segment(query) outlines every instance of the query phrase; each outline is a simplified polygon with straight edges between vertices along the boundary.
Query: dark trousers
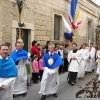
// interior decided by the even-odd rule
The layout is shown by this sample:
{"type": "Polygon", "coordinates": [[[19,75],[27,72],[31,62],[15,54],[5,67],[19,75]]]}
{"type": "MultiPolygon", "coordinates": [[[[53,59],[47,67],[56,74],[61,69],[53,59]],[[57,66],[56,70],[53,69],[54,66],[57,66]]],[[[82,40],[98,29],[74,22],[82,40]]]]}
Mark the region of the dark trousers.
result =
{"type": "Polygon", "coordinates": [[[42,80],[43,72],[43,70],[38,71],[40,72],[40,82],[42,80]]]}
{"type": "Polygon", "coordinates": [[[66,72],[68,71],[68,62],[67,58],[64,58],[64,66],[63,71],[66,72]]]}
{"type": "Polygon", "coordinates": [[[68,75],[67,79],[69,83],[76,82],[77,74],[77,72],[69,72],[68,75]]]}
{"type": "MultiPolygon", "coordinates": [[[[59,70],[59,74],[63,72],[64,65],[62,65],[64,64],[60,65],[58,72],[59,70]]],[[[63,59],[62,60],[63,62],[63,59]]]]}
{"type": "Polygon", "coordinates": [[[59,70],[59,74],[63,72],[63,65],[60,65],[58,72],[59,70]]]}
{"type": "Polygon", "coordinates": [[[32,73],[32,77],[33,83],[37,83],[39,79],[39,73],[32,73]]]}

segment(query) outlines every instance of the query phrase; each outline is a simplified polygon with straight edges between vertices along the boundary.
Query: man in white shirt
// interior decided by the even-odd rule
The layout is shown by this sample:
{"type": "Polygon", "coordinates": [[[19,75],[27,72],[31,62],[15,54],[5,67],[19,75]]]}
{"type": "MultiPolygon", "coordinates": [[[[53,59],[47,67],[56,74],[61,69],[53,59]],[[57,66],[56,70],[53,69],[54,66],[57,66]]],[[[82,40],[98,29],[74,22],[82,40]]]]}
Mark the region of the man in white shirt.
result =
{"type": "Polygon", "coordinates": [[[9,48],[7,44],[2,44],[0,47],[0,100],[13,100],[13,92],[12,94],[13,90],[13,85],[17,76],[17,69],[15,64],[12,59],[8,56],[9,54],[9,48]]]}

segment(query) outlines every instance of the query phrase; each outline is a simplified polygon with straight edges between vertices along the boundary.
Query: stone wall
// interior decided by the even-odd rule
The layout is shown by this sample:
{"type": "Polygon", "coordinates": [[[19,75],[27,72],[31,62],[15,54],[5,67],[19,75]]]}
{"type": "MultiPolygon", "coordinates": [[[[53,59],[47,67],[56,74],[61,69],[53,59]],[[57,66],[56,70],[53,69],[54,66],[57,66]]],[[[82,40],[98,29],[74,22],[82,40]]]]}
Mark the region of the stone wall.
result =
{"type": "MultiPolygon", "coordinates": [[[[35,17],[34,15],[35,19],[35,23],[34,21],[35,27],[35,38],[38,40],[46,41],[49,40],[54,40],[54,14],[56,14],[61,15],[61,16],[65,14],[65,6],[66,8],[65,0],[34,0],[36,1],[35,4],[35,17]]],[[[62,36],[63,36],[63,35],[61,32],[62,36]]]]}
{"type": "MultiPolygon", "coordinates": [[[[22,22],[24,22],[26,26],[22,27],[25,29],[29,29],[30,31],[30,39],[29,44],[31,44],[31,41],[35,39],[41,42],[41,44],[43,44],[48,40],[54,41],[54,15],[56,14],[60,16],[64,15],[67,19],[68,23],[69,22],[68,18],[69,14],[70,4],[70,0],[26,0],[23,8],[22,15],[22,22]]],[[[88,42],[89,39],[89,37],[88,35],[94,36],[90,38],[94,38],[91,42],[95,42],[95,33],[95,29],[97,24],[97,20],[98,14],[97,15],[98,10],[98,6],[97,6],[90,2],[90,0],[79,0],[79,2],[78,6],[80,9],[80,21],[82,18],[82,22],[80,26],[74,35],[74,41],[79,43],[80,44],[84,42],[88,42]],[[88,34],[88,22],[90,20],[92,20],[92,26],[91,31],[92,35],[90,34],[88,34]],[[81,43],[80,41],[81,39],[81,43]]],[[[13,47],[14,49],[14,44],[16,40],[16,32],[15,28],[18,28],[18,24],[17,26],[18,20],[18,11],[17,6],[15,2],[10,2],[14,0],[0,0],[0,37],[0,43],[7,41],[8,41],[13,43],[13,47]],[[16,26],[15,24],[16,22],[16,26]]],[[[58,41],[64,41],[63,33],[64,31],[64,27],[62,19],[61,21],[61,25],[60,40],[58,41]]],[[[29,47],[30,49],[30,46],[29,47]]]]}
{"type": "Polygon", "coordinates": [[[79,28],[77,33],[79,33],[77,35],[79,36],[76,38],[78,41],[79,43],[81,39],[81,42],[85,42],[86,40],[87,44],[90,38],[91,42],[94,42],[95,44],[95,31],[97,23],[98,17],[98,9],[99,9],[96,5],[92,4],[89,0],[81,0],[81,2],[79,4],[81,13],[80,11],[80,19],[82,19],[82,23],[79,28]],[[88,25],[88,21],[91,21],[91,24],[90,33],[88,32],[89,30],[90,25],[89,27],[88,25]],[[80,39],[77,39],[78,38],[80,39]]]}
{"type": "Polygon", "coordinates": [[[0,27],[1,25],[0,31],[1,35],[0,33],[1,38],[0,39],[1,39],[0,43],[2,43],[6,41],[13,42],[11,41],[12,37],[12,34],[11,29],[12,31],[11,26],[11,19],[12,21],[11,16],[11,11],[10,13],[11,9],[11,8],[9,0],[0,0],[0,27]]]}

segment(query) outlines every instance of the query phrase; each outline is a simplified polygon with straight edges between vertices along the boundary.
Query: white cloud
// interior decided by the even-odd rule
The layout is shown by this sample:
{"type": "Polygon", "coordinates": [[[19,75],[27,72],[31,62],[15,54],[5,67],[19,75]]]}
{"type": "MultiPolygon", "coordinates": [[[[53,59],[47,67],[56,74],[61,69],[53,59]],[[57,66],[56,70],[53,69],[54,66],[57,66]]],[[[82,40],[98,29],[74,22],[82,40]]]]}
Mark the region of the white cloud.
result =
{"type": "Polygon", "coordinates": [[[90,0],[92,1],[99,6],[100,6],[100,0],[90,0]]]}

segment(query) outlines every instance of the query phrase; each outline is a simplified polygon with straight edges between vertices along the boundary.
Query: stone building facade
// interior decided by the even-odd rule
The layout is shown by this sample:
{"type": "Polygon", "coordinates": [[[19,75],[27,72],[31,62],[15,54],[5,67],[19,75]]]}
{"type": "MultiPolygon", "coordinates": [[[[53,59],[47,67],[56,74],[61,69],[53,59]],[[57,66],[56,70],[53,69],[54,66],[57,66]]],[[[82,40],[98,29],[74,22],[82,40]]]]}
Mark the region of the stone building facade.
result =
{"type": "MultiPolygon", "coordinates": [[[[23,38],[26,45],[26,49],[30,50],[31,46],[31,43],[34,39],[40,41],[41,44],[44,44],[47,40],[56,41],[65,41],[64,36],[64,25],[62,19],[62,15],[68,20],[69,13],[70,7],[70,0],[25,0],[24,6],[23,8],[21,20],[21,21],[26,25],[22,27],[23,38]]],[[[80,19],[82,19],[82,22],[80,26],[76,32],[74,34],[74,38],[73,36],[74,41],[78,43],[79,44],[90,41],[95,43],[96,40],[95,35],[95,31],[98,20],[98,15],[99,7],[93,3],[89,0],[79,0],[78,6],[80,9],[80,19]]],[[[0,43],[2,43],[8,41],[12,43],[12,49],[14,49],[16,40],[18,35],[17,33],[18,25],[18,8],[17,10],[16,0],[0,0],[0,43]]]]}

